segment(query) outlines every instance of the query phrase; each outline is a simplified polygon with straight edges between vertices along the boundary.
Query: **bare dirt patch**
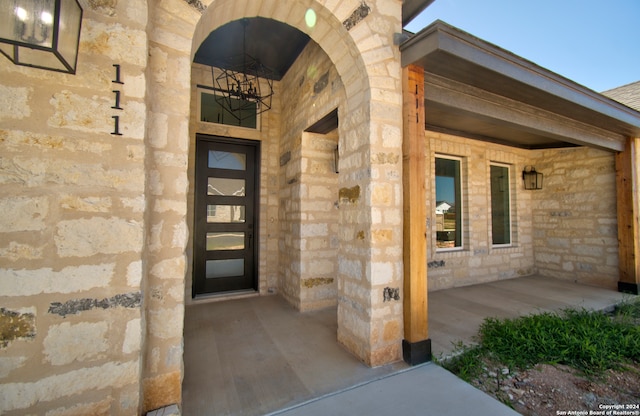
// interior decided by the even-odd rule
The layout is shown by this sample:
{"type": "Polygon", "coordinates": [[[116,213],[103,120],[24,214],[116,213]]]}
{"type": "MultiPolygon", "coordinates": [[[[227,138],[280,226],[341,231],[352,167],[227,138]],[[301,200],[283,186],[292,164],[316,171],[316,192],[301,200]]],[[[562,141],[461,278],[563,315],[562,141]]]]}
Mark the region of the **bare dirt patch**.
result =
{"type": "Polygon", "coordinates": [[[555,415],[607,415],[606,410],[614,410],[603,405],[623,405],[617,411],[626,413],[609,413],[609,415],[640,415],[640,364],[627,364],[625,370],[606,370],[603,375],[589,377],[568,366],[541,364],[527,370],[510,373],[508,369],[486,362],[485,370],[481,376],[471,381],[472,385],[510,406],[523,415],[538,416],[555,415]]]}

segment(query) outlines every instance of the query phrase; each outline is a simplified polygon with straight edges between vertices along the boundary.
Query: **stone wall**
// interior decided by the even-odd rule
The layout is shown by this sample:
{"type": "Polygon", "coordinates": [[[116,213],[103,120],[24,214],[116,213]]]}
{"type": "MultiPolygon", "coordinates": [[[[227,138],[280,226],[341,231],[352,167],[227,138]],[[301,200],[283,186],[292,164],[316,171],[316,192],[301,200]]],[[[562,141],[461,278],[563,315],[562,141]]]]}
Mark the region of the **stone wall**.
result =
{"type": "Polygon", "coordinates": [[[524,166],[532,164],[531,160],[533,156],[530,151],[428,131],[426,135],[427,175],[427,209],[428,253],[427,257],[428,273],[428,290],[437,290],[529,275],[535,273],[534,248],[531,236],[533,224],[531,206],[535,191],[525,191],[522,184],[521,175],[524,166]],[[459,251],[436,251],[435,178],[435,162],[436,154],[461,157],[461,181],[463,210],[462,217],[463,248],[459,251]],[[512,245],[508,247],[493,247],[491,241],[491,209],[489,171],[491,162],[496,162],[510,166],[511,215],[512,227],[512,245]]]}
{"type": "Polygon", "coordinates": [[[619,276],[618,261],[617,216],[614,153],[588,148],[572,148],[568,149],[537,151],[533,152],[532,163],[538,171],[544,174],[544,190],[534,191],[533,210],[534,231],[533,236],[536,267],[541,274],[573,281],[616,289],[619,276]]]}
{"type": "MultiPolygon", "coordinates": [[[[199,120],[198,96],[201,90],[196,85],[213,86],[211,67],[193,63],[191,83],[191,113],[189,127],[190,144],[189,161],[189,189],[188,206],[193,207],[194,201],[195,140],[197,134],[252,140],[260,142],[259,202],[259,243],[258,290],[261,294],[276,293],[278,284],[278,190],[278,154],[280,138],[280,82],[274,82],[274,94],[272,109],[259,115],[259,128],[251,129],[227,125],[203,122],[199,120]]],[[[188,243],[188,267],[185,288],[185,297],[188,303],[192,303],[192,238],[188,243]]],[[[193,208],[188,213],[188,222],[191,236],[193,234],[193,208]]]]}
{"type": "Polygon", "coordinates": [[[338,177],[334,170],[333,152],[338,143],[338,130],[328,135],[305,133],[306,129],[336,108],[344,107],[345,94],[343,86],[334,66],[327,56],[315,42],[311,41],[282,80],[282,138],[280,150],[280,268],[280,291],[286,299],[300,310],[314,309],[336,304],[337,271],[338,177]]]}
{"type": "Polygon", "coordinates": [[[83,2],[84,10],[77,73],[72,75],[16,66],[2,56],[0,60],[0,93],[3,98],[3,109],[0,113],[0,208],[3,213],[0,226],[0,414],[23,414],[61,415],[80,414],[139,414],[141,368],[143,363],[144,331],[143,292],[146,191],[145,186],[145,134],[147,123],[147,1],[134,0],[126,2],[83,2]],[[113,64],[121,64],[121,84],[114,84],[115,72],[113,64]],[[120,117],[120,135],[114,135],[114,114],[120,117]],[[114,90],[120,91],[120,110],[110,108],[116,104],[114,90]]]}

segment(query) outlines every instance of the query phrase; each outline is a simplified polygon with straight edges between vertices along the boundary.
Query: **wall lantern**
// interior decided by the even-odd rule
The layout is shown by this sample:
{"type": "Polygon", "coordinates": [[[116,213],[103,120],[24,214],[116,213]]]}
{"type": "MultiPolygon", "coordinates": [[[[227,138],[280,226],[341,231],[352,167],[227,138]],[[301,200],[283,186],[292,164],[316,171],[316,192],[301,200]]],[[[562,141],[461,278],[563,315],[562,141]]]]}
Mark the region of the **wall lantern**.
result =
{"type": "Polygon", "coordinates": [[[339,173],[339,146],[335,146],[333,154],[334,158],[334,167],[335,173],[339,173]]]}
{"type": "Polygon", "coordinates": [[[522,174],[525,190],[539,190],[543,188],[543,174],[536,171],[534,166],[526,166],[523,171],[522,174]]]}
{"type": "Polygon", "coordinates": [[[67,73],[75,74],[77,61],[80,31],[83,11],[77,0],[3,0],[0,6],[0,52],[15,64],[67,73]]]}

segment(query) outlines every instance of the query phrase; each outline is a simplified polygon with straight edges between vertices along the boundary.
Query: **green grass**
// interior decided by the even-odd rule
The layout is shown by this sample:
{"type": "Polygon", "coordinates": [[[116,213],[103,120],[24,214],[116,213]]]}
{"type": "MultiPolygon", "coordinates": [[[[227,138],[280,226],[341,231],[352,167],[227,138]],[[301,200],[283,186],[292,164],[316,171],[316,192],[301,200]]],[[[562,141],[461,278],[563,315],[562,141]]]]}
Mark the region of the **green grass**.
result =
{"type": "Polygon", "coordinates": [[[626,362],[640,362],[640,298],[619,304],[613,314],[581,310],[568,309],[557,313],[544,313],[512,319],[486,318],[479,330],[478,345],[472,346],[457,345],[457,354],[452,358],[442,363],[445,368],[467,381],[476,378],[483,370],[487,362],[497,362],[512,369],[525,369],[541,363],[567,365],[577,369],[588,375],[597,375],[610,368],[618,368],[626,362]]]}

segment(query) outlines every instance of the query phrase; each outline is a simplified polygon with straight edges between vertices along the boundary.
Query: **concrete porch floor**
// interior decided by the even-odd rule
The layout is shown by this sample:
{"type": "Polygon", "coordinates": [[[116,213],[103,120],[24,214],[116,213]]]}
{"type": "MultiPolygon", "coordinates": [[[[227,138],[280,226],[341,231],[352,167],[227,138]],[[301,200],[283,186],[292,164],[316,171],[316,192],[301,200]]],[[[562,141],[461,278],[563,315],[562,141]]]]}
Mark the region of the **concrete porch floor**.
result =
{"type": "MultiPolygon", "coordinates": [[[[185,348],[184,356],[185,368],[182,415],[258,415],[285,409],[316,398],[403,372],[409,368],[403,361],[376,368],[368,368],[340,346],[336,341],[337,321],[336,308],[299,314],[279,296],[267,296],[193,305],[186,308],[184,336],[185,348]]],[[[570,307],[604,310],[628,296],[617,292],[538,276],[527,277],[429,293],[429,330],[434,357],[448,356],[456,341],[471,342],[484,317],[511,317],[570,307]]]]}

